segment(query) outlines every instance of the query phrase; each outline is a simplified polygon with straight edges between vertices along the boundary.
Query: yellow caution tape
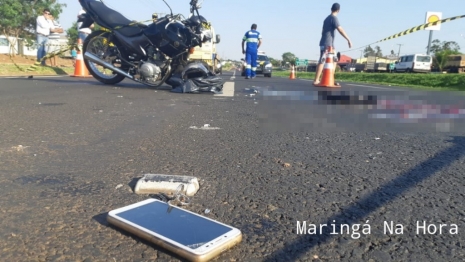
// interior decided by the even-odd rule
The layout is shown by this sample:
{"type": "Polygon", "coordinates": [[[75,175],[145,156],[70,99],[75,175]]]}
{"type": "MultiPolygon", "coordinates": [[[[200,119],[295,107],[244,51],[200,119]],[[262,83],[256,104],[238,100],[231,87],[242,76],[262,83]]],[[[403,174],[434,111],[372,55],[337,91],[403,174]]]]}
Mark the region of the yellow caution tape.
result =
{"type": "Polygon", "coordinates": [[[376,42],[374,43],[377,43],[406,35],[417,31],[422,30],[431,26],[435,26],[439,24],[448,22],[463,18],[465,17],[465,15],[460,15],[462,16],[457,16],[444,19],[437,21],[424,24],[414,27],[394,35],[388,37],[383,39],[376,42]]]}
{"type": "Polygon", "coordinates": [[[208,30],[212,29],[211,28],[211,23],[209,22],[204,22],[203,24],[202,22],[202,27],[208,30]]]}
{"type": "Polygon", "coordinates": [[[343,53],[356,50],[361,49],[374,44],[385,41],[403,36],[417,31],[423,30],[428,27],[433,26],[444,23],[456,20],[463,18],[465,18],[465,15],[459,15],[461,16],[457,16],[444,19],[433,22],[423,24],[409,29],[396,34],[385,38],[376,42],[357,48],[352,49],[350,50],[342,51],[339,53],[343,53]]]}
{"type": "MultiPolygon", "coordinates": [[[[45,56],[39,61],[36,62],[31,66],[24,71],[28,72],[32,72],[34,71],[40,66],[41,62],[47,59],[49,59],[55,56],[59,55],[68,51],[73,48],[71,48],[67,47],[67,48],[60,50],[56,52],[50,53],[45,56]]],[[[14,65],[18,68],[19,68],[16,64],[14,65]]],[[[22,71],[24,70],[19,69],[22,71]]]]}
{"type": "MultiPolygon", "coordinates": [[[[63,45],[57,45],[47,44],[44,46],[62,46],[60,47],[66,46],[66,47],[57,51],[50,53],[49,53],[45,56],[39,61],[36,61],[33,65],[26,69],[24,69],[17,64],[16,63],[11,55],[10,54],[10,59],[14,65],[17,69],[23,72],[30,72],[34,71],[40,66],[41,62],[45,60],[64,53],[77,47],[76,45],[67,45],[61,44],[63,45]]],[[[16,49],[13,49],[14,52],[16,52],[16,49]]]]}

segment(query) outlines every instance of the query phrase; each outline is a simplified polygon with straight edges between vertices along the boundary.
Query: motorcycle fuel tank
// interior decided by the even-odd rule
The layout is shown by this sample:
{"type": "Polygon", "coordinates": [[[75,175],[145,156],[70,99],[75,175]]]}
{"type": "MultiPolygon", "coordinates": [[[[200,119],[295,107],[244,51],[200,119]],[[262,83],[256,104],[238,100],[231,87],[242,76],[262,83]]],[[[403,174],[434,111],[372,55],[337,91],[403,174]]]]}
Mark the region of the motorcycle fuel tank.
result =
{"type": "Polygon", "coordinates": [[[191,37],[189,31],[183,24],[175,22],[170,22],[166,19],[161,19],[156,22],[151,24],[144,30],[144,34],[164,53],[170,56],[177,55],[184,52],[189,48],[189,44],[191,37]]]}

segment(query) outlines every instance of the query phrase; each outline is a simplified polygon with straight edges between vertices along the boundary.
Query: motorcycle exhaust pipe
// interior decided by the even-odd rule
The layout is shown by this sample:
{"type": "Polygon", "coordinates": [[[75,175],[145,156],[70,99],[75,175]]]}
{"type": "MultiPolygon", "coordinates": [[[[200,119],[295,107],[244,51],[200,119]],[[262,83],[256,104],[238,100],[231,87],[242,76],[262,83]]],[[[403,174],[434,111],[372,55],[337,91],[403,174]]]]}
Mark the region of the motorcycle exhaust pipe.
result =
{"type": "Polygon", "coordinates": [[[134,77],[128,73],[116,67],[109,63],[102,60],[93,54],[88,52],[85,52],[84,57],[92,62],[93,62],[102,66],[113,71],[130,79],[134,80],[134,77]]]}

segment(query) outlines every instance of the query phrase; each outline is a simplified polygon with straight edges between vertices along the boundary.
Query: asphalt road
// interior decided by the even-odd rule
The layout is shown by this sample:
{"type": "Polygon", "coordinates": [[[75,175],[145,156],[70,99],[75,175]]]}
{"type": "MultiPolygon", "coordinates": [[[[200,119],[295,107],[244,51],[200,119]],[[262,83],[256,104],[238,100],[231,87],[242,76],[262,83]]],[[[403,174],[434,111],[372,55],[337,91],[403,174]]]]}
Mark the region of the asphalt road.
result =
{"type": "Polygon", "coordinates": [[[133,194],[131,186],[145,173],[192,175],[200,179],[200,189],[187,209],[239,228],[244,234],[243,243],[218,257],[219,261],[465,261],[465,209],[464,180],[465,141],[462,121],[446,119],[447,114],[434,111],[426,118],[411,110],[462,105],[462,95],[453,93],[413,93],[401,88],[343,83],[341,89],[329,94],[313,87],[309,81],[258,77],[249,81],[226,73],[225,95],[171,93],[167,86],[156,91],[128,81],[116,86],[106,86],[88,78],[77,79],[68,77],[20,79],[0,78],[0,221],[0,261],[180,261],[176,256],[107,224],[105,217],[108,211],[146,199],[147,196],[133,194]],[[213,130],[192,129],[206,124],[220,129],[213,130]],[[392,222],[397,232],[384,232],[392,222]]]}

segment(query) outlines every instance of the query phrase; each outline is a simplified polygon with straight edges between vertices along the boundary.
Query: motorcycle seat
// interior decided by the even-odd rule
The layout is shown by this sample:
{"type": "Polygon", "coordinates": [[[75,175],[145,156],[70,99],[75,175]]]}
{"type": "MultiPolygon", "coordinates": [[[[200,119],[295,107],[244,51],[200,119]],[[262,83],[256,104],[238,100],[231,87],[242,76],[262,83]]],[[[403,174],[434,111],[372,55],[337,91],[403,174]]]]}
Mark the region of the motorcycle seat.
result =
{"type": "Polygon", "coordinates": [[[128,25],[134,22],[128,19],[118,12],[108,7],[101,2],[97,1],[89,2],[89,7],[94,13],[98,15],[98,19],[102,22],[104,27],[109,27],[109,29],[117,30],[119,32],[123,35],[129,37],[138,35],[142,33],[142,28],[147,27],[147,25],[136,23],[128,27],[128,25]],[[119,27],[122,28],[115,29],[119,27]]]}

